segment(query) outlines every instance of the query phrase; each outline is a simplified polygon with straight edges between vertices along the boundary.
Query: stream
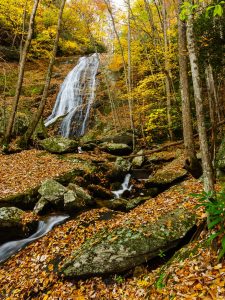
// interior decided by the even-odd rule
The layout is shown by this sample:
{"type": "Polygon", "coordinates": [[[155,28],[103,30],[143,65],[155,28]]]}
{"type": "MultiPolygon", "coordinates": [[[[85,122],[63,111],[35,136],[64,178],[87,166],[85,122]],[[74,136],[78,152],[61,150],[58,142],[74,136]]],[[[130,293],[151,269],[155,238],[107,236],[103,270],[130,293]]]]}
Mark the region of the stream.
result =
{"type": "Polygon", "coordinates": [[[131,191],[131,190],[133,186],[134,185],[130,185],[131,174],[128,173],[125,177],[120,189],[116,191],[112,191],[112,192],[115,196],[115,198],[120,198],[126,190],[127,191],[131,191]]]}
{"type": "Polygon", "coordinates": [[[4,262],[5,261],[11,256],[16,253],[30,243],[40,238],[52,230],[53,227],[64,222],[65,220],[69,218],[69,216],[67,215],[55,215],[47,217],[43,220],[39,221],[37,230],[34,234],[27,238],[21,240],[13,241],[5,243],[0,246],[0,263],[4,262]]]}

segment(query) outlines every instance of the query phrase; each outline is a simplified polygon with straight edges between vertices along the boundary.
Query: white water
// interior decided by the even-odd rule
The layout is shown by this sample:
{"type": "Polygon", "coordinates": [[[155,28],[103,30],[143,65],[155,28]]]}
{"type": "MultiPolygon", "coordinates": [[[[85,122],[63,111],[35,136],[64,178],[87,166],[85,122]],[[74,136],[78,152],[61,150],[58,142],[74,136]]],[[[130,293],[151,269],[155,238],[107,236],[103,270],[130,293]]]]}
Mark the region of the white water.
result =
{"type": "Polygon", "coordinates": [[[96,82],[96,76],[99,64],[99,58],[97,53],[87,57],[81,57],[78,62],[78,63],[74,68],[67,76],[64,81],[62,85],[56,100],[52,113],[45,122],[46,127],[53,123],[60,117],[64,116],[63,120],[60,127],[60,134],[65,137],[74,136],[82,136],[85,132],[87,122],[90,112],[91,107],[94,99],[96,82]]]}
{"type": "Polygon", "coordinates": [[[123,193],[128,190],[129,191],[131,191],[132,187],[132,185],[130,185],[130,182],[131,174],[127,174],[125,177],[124,182],[122,184],[120,189],[116,191],[112,191],[112,192],[115,196],[116,198],[120,198],[123,193]]]}
{"type": "Polygon", "coordinates": [[[9,258],[9,257],[17,252],[23,248],[28,244],[38,239],[46,234],[56,225],[62,222],[68,218],[70,217],[68,215],[65,215],[61,216],[51,216],[46,219],[47,220],[39,221],[37,232],[27,238],[21,240],[8,242],[0,246],[0,263],[3,262],[9,258]]]}

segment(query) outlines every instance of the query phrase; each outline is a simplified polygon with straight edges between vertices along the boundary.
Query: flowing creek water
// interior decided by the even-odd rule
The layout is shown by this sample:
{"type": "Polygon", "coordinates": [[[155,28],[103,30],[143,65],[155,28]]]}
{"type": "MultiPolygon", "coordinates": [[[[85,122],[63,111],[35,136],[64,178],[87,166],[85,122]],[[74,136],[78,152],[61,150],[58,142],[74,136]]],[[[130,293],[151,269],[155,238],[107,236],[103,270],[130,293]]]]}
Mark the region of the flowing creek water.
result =
{"type": "Polygon", "coordinates": [[[58,118],[63,117],[59,132],[62,136],[66,137],[75,136],[82,136],[85,132],[86,127],[90,112],[93,102],[95,94],[96,80],[96,75],[98,70],[99,64],[99,57],[96,53],[92,55],[87,57],[81,57],[78,62],[78,63],[74,68],[67,76],[64,81],[62,85],[56,100],[52,113],[45,122],[46,127],[50,125],[55,122],[58,118]]]}
{"type": "Polygon", "coordinates": [[[34,234],[27,238],[20,240],[8,242],[0,246],[0,263],[4,262],[5,261],[11,256],[23,248],[28,244],[40,238],[45,235],[50,231],[51,231],[53,227],[64,222],[65,220],[69,218],[69,216],[67,215],[54,215],[48,217],[43,220],[39,221],[37,230],[34,234]]]}
{"type": "Polygon", "coordinates": [[[131,191],[133,185],[130,185],[131,174],[128,173],[125,177],[125,178],[122,184],[120,189],[116,191],[112,191],[112,192],[115,196],[115,198],[120,198],[122,196],[125,191],[131,191]]]}

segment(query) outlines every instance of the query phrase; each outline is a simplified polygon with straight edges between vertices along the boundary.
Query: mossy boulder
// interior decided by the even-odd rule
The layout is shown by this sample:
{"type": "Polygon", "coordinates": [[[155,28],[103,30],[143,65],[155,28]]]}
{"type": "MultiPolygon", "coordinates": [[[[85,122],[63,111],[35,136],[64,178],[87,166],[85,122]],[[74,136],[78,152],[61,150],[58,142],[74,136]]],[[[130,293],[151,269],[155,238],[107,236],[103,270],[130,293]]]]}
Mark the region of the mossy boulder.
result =
{"type": "Polygon", "coordinates": [[[106,174],[106,177],[111,181],[122,181],[127,173],[129,172],[131,167],[131,163],[129,162],[130,161],[121,157],[117,157],[117,158],[114,164],[111,169],[110,168],[106,174]]]}
{"type": "Polygon", "coordinates": [[[1,208],[0,209],[0,242],[5,242],[9,240],[22,237],[24,234],[24,230],[22,222],[22,218],[25,212],[15,207],[3,207],[1,208]]]}
{"type": "Polygon", "coordinates": [[[128,202],[126,206],[126,210],[128,211],[133,209],[146,201],[149,200],[149,197],[136,197],[138,198],[130,199],[128,202]]]}
{"type": "Polygon", "coordinates": [[[77,148],[79,144],[77,140],[72,140],[67,138],[61,137],[50,137],[39,142],[40,146],[45,150],[51,153],[61,154],[66,153],[73,152],[77,151],[77,148]]]}
{"type": "Polygon", "coordinates": [[[59,270],[59,273],[67,277],[77,278],[98,275],[104,275],[123,272],[143,263],[158,255],[163,251],[166,251],[177,246],[180,241],[195,224],[195,216],[188,211],[182,208],[181,207],[164,215],[153,223],[147,223],[134,229],[126,227],[122,227],[116,228],[110,231],[105,228],[84,243],[79,249],[72,253],[71,258],[66,261],[59,270]]]}
{"type": "Polygon", "coordinates": [[[103,151],[107,152],[114,155],[127,155],[131,153],[132,152],[132,148],[126,144],[120,143],[116,143],[104,142],[99,145],[99,148],[103,151]]]}
{"type": "Polygon", "coordinates": [[[62,185],[56,181],[52,179],[48,179],[43,182],[38,191],[41,196],[41,197],[34,207],[34,212],[37,214],[41,214],[46,213],[49,209],[53,208],[57,209],[64,206],[63,205],[64,195],[67,191],[67,189],[62,185]]]}
{"type": "Polygon", "coordinates": [[[44,181],[38,191],[41,196],[50,202],[56,203],[64,199],[63,198],[63,197],[66,192],[67,191],[65,187],[56,181],[52,179],[49,179],[44,181]]]}
{"type": "Polygon", "coordinates": [[[88,206],[92,206],[94,203],[94,201],[87,191],[75,184],[70,183],[68,186],[68,190],[64,195],[64,206],[65,210],[70,212],[74,212],[77,210],[83,209],[87,207],[88,206]]]}
{"type": "MultiPolygon", "coordinates": [[[[13,135],[23,135],[26,131],[29,125],[29,116],[25,113],[21,112],[17,112],[13,129],[13,135]]],[[[6,109],[5,116],[1,110],[0,111],[0,136],[2,136],[6,127],[6,125],[8,121],[9,115],[9,111],[7,110],[6,109]]]]}
{"type": "Polygon", "coordinates": [[[103,142],[108,142],[112,143],[125,144],[131,146],[133,145],[133,135],[131,133],[127,132],[122,132],[124,133],[116,134],[118,135],[109,136],[105,138],[102,139],[103,142]]]}
{"type": "Polygon", "coordinates": [[[154,187],[158,187],[163,189],[169,187],[169,186],[178,182],[184,179],[185,179],[188,174],[188,173],[182,166],[183,158],[181,157],[174,160],[162,168],[157,170],[155,174],[148,179],[145,183],[145,187],[148,188],[154,187]]]}
{"type": "Polygon", "coordinates": [[[121,198],[116,198],[118,199],[104,200],[96,200],[97,205],[100,207],[104,207],[108,208],[112,210],[119,211],[126,211],[126,208],[129,201],[125,199],[121,198]]]}
{"type": "Polygon", "coordinates": [[[144,155],[144,151],[143,150],[139,150],[141,151],[137,152],[137,156],[133,158],[132,163],[132,167],[135,168],[140,168],[143,164],[145,159],[144,155]]]}

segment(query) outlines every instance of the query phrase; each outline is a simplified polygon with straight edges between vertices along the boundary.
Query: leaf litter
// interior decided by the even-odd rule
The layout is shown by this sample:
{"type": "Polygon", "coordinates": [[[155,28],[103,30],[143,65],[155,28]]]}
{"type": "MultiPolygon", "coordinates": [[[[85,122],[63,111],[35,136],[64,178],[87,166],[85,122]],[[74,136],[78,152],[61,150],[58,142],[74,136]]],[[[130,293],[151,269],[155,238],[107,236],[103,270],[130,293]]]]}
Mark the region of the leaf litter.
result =
{"type": "MultiPolygon", "coordinates": [[[[190,253],[186,257],[172,260],[170,264],[154,270],[149,269],[147,265],[136,267],[132,276],[113,275],[108,279],[97,277],[79,281],[67,280],[56,273],[57,262],[62,262],[68,259],[73,251],[79,248],[85,241],[104,228],[108,230],[125,226],[134,229],[148,222],[153,222],[162,215],[178,207],[184,207],[191,211],[195,210],[197,217],[197,225],[206,217],[203,208],[196,209],[197,200],[189,194],[202,192],[202,182],[193,179],[189,179],[173,187],[141,205],[128,213],[119,213],[114,215],[113,219],[106,221],[101,218],[102,214],[109,212],[107,208],[95,209],[82,213],[75,219],[69,221],[55,228],[45,236],[26,247],[0,266],[0,299],[78,299],[98,299],[102,300],[109,299],[133,300],[142,299],[225,299],[225,293],[225,264],[224,260],[217,262],[218,250],[211,247],[206,247],[204,242],[209,232],[203,230],[198,240],[191,243],[186,247],[190,253]]],[[[59,165],[52,156],[44,155],[37,158],[42,157],[49,168],[53,167],[54,171],[49,171],[48,177],[59,173],[59,165]]],[[[31,163],[31,175],[36,184],[44,179],[40,174],[40,170],[31,163]],[[37,171],[39,175],[33,175],[37,171]]],[[[66,171],[74,165],[67,161],[60,165],[60,171],[66,171]]],[[[5,180],[13,191],[16,191],[11,179],[5,180]]],[[[41,153],[32,150],[25,155],[34,156],[41,153]]],[[[31,182],[27,180],[24,188],[30,187],[31,182]]],[[[16,167],[14,162],[15,172],[22,166],[16,167]]],[[[28,219],[32,218],[32,214],[28,214],[28,219]]],[[[15,160],[20,162],[21,157],[15,160]]]]}

